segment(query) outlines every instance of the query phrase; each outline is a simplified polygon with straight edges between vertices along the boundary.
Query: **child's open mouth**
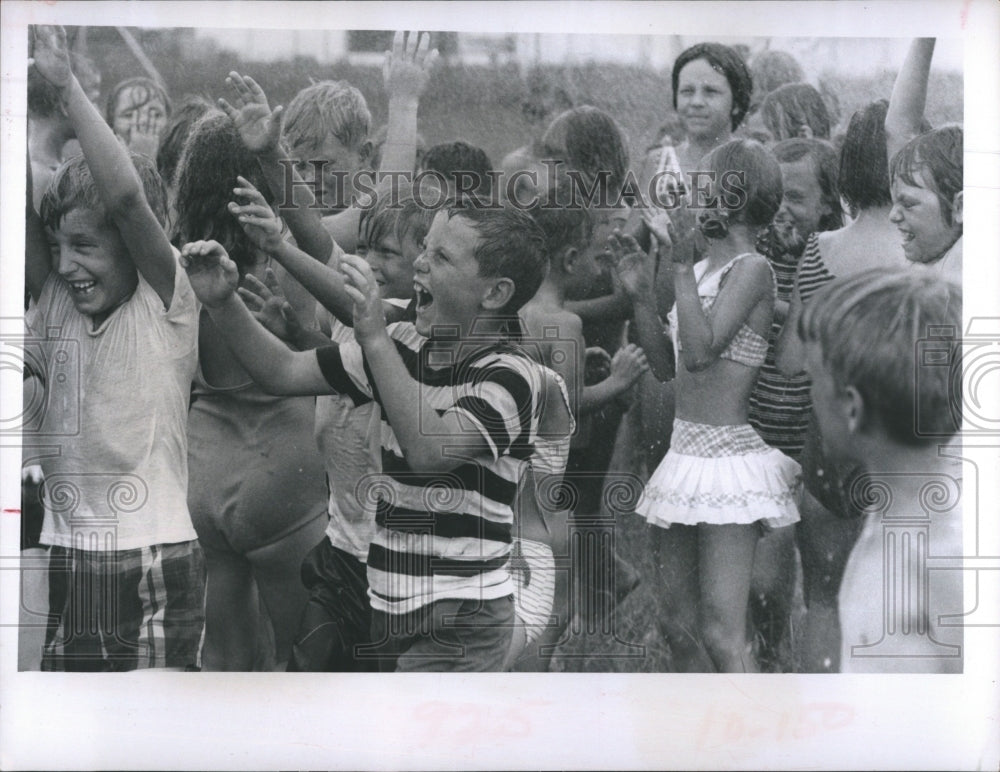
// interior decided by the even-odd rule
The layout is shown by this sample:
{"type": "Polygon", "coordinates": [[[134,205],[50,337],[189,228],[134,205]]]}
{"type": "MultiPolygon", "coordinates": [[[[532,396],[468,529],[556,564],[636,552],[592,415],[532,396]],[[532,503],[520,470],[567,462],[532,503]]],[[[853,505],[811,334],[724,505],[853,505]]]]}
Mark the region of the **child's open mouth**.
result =
{"type": "Polygon", "coordinates": [[[69,286],[74,294],[85,296],[91,294],[95,289],[97,285],[96,281],[91,280],[89,281],[81,281],[69,282],[69,286]]]}
{"type": "Polygon", "coordinates": [[[433,301],[433,295],[419,285],[415,285],[414,288],[415,292],[416,304],[416,309],[423,309],[430,305],[433,301]]]}

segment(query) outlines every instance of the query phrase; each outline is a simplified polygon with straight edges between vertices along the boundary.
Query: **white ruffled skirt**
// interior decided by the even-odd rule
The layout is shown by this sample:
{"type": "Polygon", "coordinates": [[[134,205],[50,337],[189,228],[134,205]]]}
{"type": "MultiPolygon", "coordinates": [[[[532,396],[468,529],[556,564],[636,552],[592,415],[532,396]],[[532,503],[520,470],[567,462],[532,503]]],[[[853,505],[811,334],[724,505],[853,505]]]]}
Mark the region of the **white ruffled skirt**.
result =
{"type": "Polygon", "coordinates": [[[789,525],[799,521],[799,513],[796,504],[801,484],[801,469],[797,462],[766,444],[749,424],[718,426],[701,424],[675,419],[670,449],[648,482],[635,511],[650,523],[665,528],[673,524],[749,524],[758,522],[768,529],[789,525]]]}

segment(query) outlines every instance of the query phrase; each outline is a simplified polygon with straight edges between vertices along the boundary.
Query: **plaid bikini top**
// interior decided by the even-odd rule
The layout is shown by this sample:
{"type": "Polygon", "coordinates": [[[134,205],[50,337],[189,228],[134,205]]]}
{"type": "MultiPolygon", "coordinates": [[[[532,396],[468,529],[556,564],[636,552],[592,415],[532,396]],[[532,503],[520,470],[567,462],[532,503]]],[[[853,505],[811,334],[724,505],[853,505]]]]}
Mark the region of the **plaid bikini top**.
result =
{"type": "MultiPolygon", "coordinates": [[[[768,340],[745,323],[739,329],[724,351],[719,354],[720,358],[730,360],[749,367],[759,367],[763,365],[768,348],[768,340]]],[[[754,253],[744,253],[733,258],[720,269],[706,276],[708,260],[698,263],[694,267],[702,309],[710,320],[712,307],[729,272],[737,262],[754,253]]],[[[681,347],[678,331],[676,304],[667,315],[678,363],[681,347]]],[[[773,292],[776,292],[776,279],[771,268],[773,292]]]]}

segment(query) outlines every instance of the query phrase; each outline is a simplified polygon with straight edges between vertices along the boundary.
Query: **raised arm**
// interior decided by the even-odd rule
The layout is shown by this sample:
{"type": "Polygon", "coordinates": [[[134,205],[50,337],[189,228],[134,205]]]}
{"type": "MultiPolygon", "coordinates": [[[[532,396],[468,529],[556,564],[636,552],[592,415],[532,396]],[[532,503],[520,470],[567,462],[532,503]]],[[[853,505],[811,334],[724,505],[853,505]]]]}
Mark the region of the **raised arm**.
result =
{"type": "Polygon", "coordinates": [[[675,266],[675,285],[680,353],[687,370],[693,372],[704,370],[715,362],[730,343],[760,301],[773,291],[773,278],[764,257],[742,259],[733,266],[729,280],[721,290],[715,302],[711,318],[707,317],[702,309],[693,265],[686,263],[675,266]]]}
{"type": "Polygon", "coordinates": [[[322,224],[313,195],[308,185],[295,171],[294,164],[280,146],[282,105],[270,110],[264,90],[252,79],[231,71],[226,80],[235,93],[236,107],[223,99],[219,99],[219,105],[233,121],[245,147],[257,155],[258,163],[270,189],[277,199],[283,217],[301,250],[324,264],[333,252],[333,240],[322,224]]]}
{"type": "MultiPolygon", "coordinates": [[[[659,381],[670,381],[675,375],[675,365],[672,347],[664,331],[658,313],[655,293],[654,260],[652,252],[665,244],[654,237],[650,253],[644,252],[633,237],[616,230],[608,240],[614,262],[614,269],[631,303],[633,319],[640,344],[646,356],[650,369],[659,381]]],[[[669,251],[669,240],[665,247],[669,251]]]]}
{"type": "Polygon", "coordinates": [[[220,244],[214,241],[199,241],[184,245],[181,251],[181,264],[187,272],[195,293],[209,313],[218,330],[241,365],[264,391],[278,395],[314,395],[335,393],[320,371],[315,353],[293,351],[258,323],[237,294],[238,274],[237,267],[220,244]]]}
{"type": "Polygon", "coordinates": [[[924,112],[930,66],[935,44],[935,38],[919,38],[912,41],[904,62],[896,78],[887,111],[885,122],[887,149],[887,156],[890,160],[908,141],[919,134],[924,112]]]}
{"type": "Polygon", "coordinates": [[[464,462],[488,460],[494,458],[494,450],[489,439],[479,432],[471,431],[458,415],[452,412],[440,413],[423,401],[420,384],[411,377],[385,327],[385,321],[374,277],[368,264],[357,256],[345,255],[342,263],[348,290],[355,304],[354,334],[362,347],[384,410],[408,465],[416,472],[431,474],[449,471],[464,462]]]}
{"type": "Polygon", "coordinates": [[[394,36],[392,49],[387,52],[383,69],[384,82],[389,97],[386,141],[383,147],[381,170],[413,172],[416,164],[417,126],[417,116],[420,97],[427,84],[430,69],[438,55],[437,49],[429,50],[430,33],[397,31],[394,36]]]}
{"type": "Polygon", "coordinates": [[[38,301],[43,287],[51,271],[51,255],[45,229],[40,218],[33,205],[33,176],[30,156],[26,165],[27,182],[25,215],[26,219],[25,250],[25,284],[33,300],[38,301]]]}
{"type": "MultiPolygon", "coordinates": [[[[281,237],[280,223],[258,190],[245,178],[237,177],[239,187],[234,189],[234,194],[248,202],[243,204],[231,202],[228,209],[237,219],[244,231],[260,248],[273,257],[318,301],[341,322],[349,326],[353,323],[353,302],[345,290],[344,278],[337,265],[325,264],[314,259],[281,237]]],[[[399,308],[391,307],[391,314],[400,314],[399,308]]]]}
{"type": "Polygon", "coordinates": [[[87,96],[71,69],[65,31],[62,27],[38,26],[34,33],[34,65],[41,75],[60,89],[63,105],[72,124],[103,204],[109,217],[113,220],[138,271],[168,308],[173,296],[176,261],[166,234],[150,208],[141,182],[129,154],[87,96]]]}

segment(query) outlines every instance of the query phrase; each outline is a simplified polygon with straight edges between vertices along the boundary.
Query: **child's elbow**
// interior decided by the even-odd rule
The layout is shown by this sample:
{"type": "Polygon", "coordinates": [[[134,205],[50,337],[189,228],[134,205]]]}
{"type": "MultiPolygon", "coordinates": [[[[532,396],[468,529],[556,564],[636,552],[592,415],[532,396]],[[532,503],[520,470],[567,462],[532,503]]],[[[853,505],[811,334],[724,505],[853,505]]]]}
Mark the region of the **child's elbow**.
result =
{"type": "Polygon", "coordinates": [[[693,354],[684,353],[684,359],[685,369],[690,372],[701,372],[707,369],[717,360],[717,356],[712,355],[709,351],[701,354],[693,354]]]}

